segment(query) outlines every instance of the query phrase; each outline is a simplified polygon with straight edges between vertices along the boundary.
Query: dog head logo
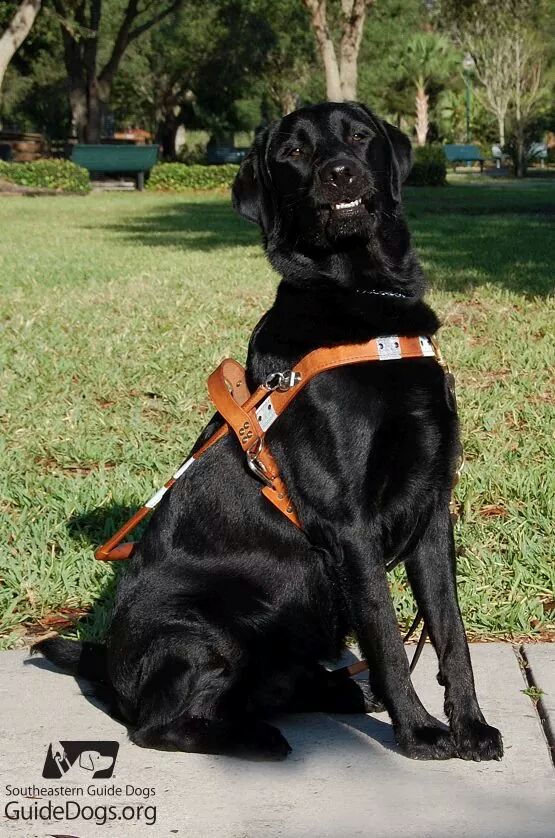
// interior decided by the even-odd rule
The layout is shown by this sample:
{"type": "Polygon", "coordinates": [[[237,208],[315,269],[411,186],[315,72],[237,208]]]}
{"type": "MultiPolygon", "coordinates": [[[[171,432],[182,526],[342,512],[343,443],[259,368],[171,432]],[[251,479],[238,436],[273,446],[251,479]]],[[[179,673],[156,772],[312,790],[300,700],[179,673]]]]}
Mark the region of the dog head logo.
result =
{"type": "Polygon", "coordinates": [[[66,779],[86,781],[94,779],[106,779],[112,776],[120,743],[112,741],[57,741],[50,743],[47,754],[42,774],[43,778],[54,779],[66,779]]]}

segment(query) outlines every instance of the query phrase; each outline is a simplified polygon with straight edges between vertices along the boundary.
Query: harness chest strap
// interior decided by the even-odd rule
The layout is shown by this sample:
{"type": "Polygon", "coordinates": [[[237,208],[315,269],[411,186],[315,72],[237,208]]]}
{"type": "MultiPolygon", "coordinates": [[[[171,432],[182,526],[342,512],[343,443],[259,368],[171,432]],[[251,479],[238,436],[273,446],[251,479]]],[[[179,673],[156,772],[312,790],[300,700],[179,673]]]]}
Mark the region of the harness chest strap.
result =
{"type": "Polygon", "coordinates": [[[248,465],[265,484],[261,493],[293,523],[300,528],[301,524],[278,470],[277,464],[264,443],[265,433],[291,402],[314,377],[322,372],[339,367],[364,362],[420,357],[434,357],[436,352],[431,339],[424,337],[403,337],[391,336],[371,340],[361,344],[340,345],[335,347],[317,349],[302,358],[292,370],[269,377],[267,384],[255,392],[257,404],[249,410],[249,403],[240,406],[236,399],[239,377],[238,364],[228,358],[208,378],[208,389],[214,405],[234,432],[242,448],[247,453],[248,465]],[[265,397],[261,402],[257,401],[260,390],[265,397]],[[274,377],[280,383],[270,384],[274,377]]]}
{"type": "Polygon", "coordinates": [[[156,507],[164,495],[180,476],[214,444],[232,429],[246,455],[249,467],[264,484],[262,494],[299,529],[301,524],[279,473],[277,463],[264,443],[266,431],[312,378],[324,371],[343,366],[372,361],[382,361],[433,356],[444,367],[443,361],[435,342],[430,337],[409,337],[387,336],[359,344],[353,344],[317,349],[302,358],[292,370],[272,375],[250,396],[243,367],[232,359],[225,359],[207,380],[210,396],[225,422],[175,473],[169,481],[157,492],[104,544],[95,553],[96,559],[107,560],[127,559],[133,550],[133,543],[122,544],[123,539],[156,507]]]}

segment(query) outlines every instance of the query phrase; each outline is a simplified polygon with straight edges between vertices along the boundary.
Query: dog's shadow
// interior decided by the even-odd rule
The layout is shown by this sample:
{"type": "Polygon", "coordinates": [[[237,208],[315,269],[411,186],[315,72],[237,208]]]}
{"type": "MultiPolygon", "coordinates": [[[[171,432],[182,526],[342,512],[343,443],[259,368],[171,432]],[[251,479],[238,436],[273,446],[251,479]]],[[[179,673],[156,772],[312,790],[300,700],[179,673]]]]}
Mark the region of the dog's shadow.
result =
{"type": "MultiPolygon", "coordinates": [[[[363,714],[293,713],[268,717],[268,721],[278,726],[287,738],[293,739],[294,755],[303,759],[310,758],[318,752],[324,752],[332,754],[340,749],[344,755],[349,750],[367,749],[369,757],[373,752],[371,746],[373,742],[389,752],[401,753],[394,739],[392,726],[385,715],[383,719],[373,715],[363,714]]],[[[109,690],[91,683],[76,676],[74,680],[84,698],[97,710],[112,717],[109,690]]],[[[52,663],[41,657],[32,656],[23,663],[67,678],[68,676],[52,663]]],[[[228,756],[247,762],[259,762],[266,761],[265,757],[252,752],[239,751],[228,756]]],[[[359,659],[348,649],[344,657],[336,663],[342,667],[359,659]]],[[[120,724],[130,732],[122,720],[115,719],[120,724]]]]}
{"type": "MultiPolygon", "coordinates": [[[[69,518],[66,525],[68,533],[72,539],[83,545],[89,546],[93,550],[104,542],[116,532],[137,510],[144,503],[144,498],[140,498],[136,502],[129,505],[114,503],[108,506],[99,507],[77,513],[69,518]]],[[[139,539],[146,526],[146,522],[136,527],[130,535],[130,539],[135,540],[139,539]]]]}

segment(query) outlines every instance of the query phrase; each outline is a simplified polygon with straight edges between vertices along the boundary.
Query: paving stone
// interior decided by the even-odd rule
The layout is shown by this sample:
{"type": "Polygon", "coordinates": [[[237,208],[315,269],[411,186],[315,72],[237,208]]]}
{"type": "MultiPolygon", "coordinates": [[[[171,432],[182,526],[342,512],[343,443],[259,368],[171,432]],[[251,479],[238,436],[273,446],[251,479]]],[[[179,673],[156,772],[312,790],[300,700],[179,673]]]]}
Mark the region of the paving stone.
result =
{"type": "Polygon", "coordinates": [[[547,716],[545,727],[545,733],[551,747],[555,749],[555,644],[527,644],[524,648],[534,683],[543,693],[541,700],[541,708],[547,716]]]}
{"type": "MultiPolygon", "coordinates": [[[[0,730],[3,758],[0,764],[1,836],[35,838],[47,835],[124,838],[130,835],[186,838],[336,838],[409,836],[413,838],[553,838],[555,831],[555,776],[534,706],[522,690],[526,687],[511,645],[483,644],[471,647],[477,687],[485,717],[503,731],[506,754],[501,762],[469,763],[458,760],[443,762],[416,762],[402,756],[395,745],[387,714],[336,716],[320,714],[281,717],[277,722],[294,749],[288,761],[273,763],[228,757],[166,753],[140,749],[127,741],[125,729],[106,715],[86,684],[57,673],[41,658],[25,664],[26,655],[19,651],[0,653],[0,730]],[[86,820],[31,823],[4,819],[6,785],[60,787],[64,780],[43,780],[41,774],[49,742],[63,740],[117,740],[121,746],[112,780],[83,781],[82,789],[128,785],[156,790],[152,798],[126,794],[117,800],[115,812],[121,815],[124,802],[156,806],[156,824],[117,820],[98,825],[86,820]]],[[[413,679],[425,705],[437,715],[441,715],[442,691],[436,681],[437,664],[432,649],[427,645],[413,679]]],[[[114,805],[113,799],[89,796],[78,799],[83,804],[114,805]]]]}

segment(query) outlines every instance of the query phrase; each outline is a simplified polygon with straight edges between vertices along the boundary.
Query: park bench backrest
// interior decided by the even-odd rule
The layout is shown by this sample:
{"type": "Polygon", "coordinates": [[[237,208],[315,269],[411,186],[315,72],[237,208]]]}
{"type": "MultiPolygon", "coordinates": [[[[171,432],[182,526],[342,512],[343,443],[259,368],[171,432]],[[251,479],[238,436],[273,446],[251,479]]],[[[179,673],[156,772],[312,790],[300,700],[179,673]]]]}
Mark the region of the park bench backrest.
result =
{"type": "Polygon", "coordinates": [[[474,145],[456,144],[447,144],[443,146],[444,153],[447,161],[452,162],[479,161],[483,159],[482,155],[478,146],[474,145]]]}
{"type": "Polygon", "coordinates": [[[208,146],[206,153],[206,160],[208,164],[223,164],[230,163],[239,164],[246,156],[249,149],[223,146],[208,146]]]}
{"type": "Polygon", "coordinates": [[[79,144],[73,147],[72,154],[72,161],[91,172],[97,172],[106,173],[111,172],[132,173],[145,172],[151,169],[157,161],[158,153],[158,145],[95,144],[91,145],[79,144]]]}

